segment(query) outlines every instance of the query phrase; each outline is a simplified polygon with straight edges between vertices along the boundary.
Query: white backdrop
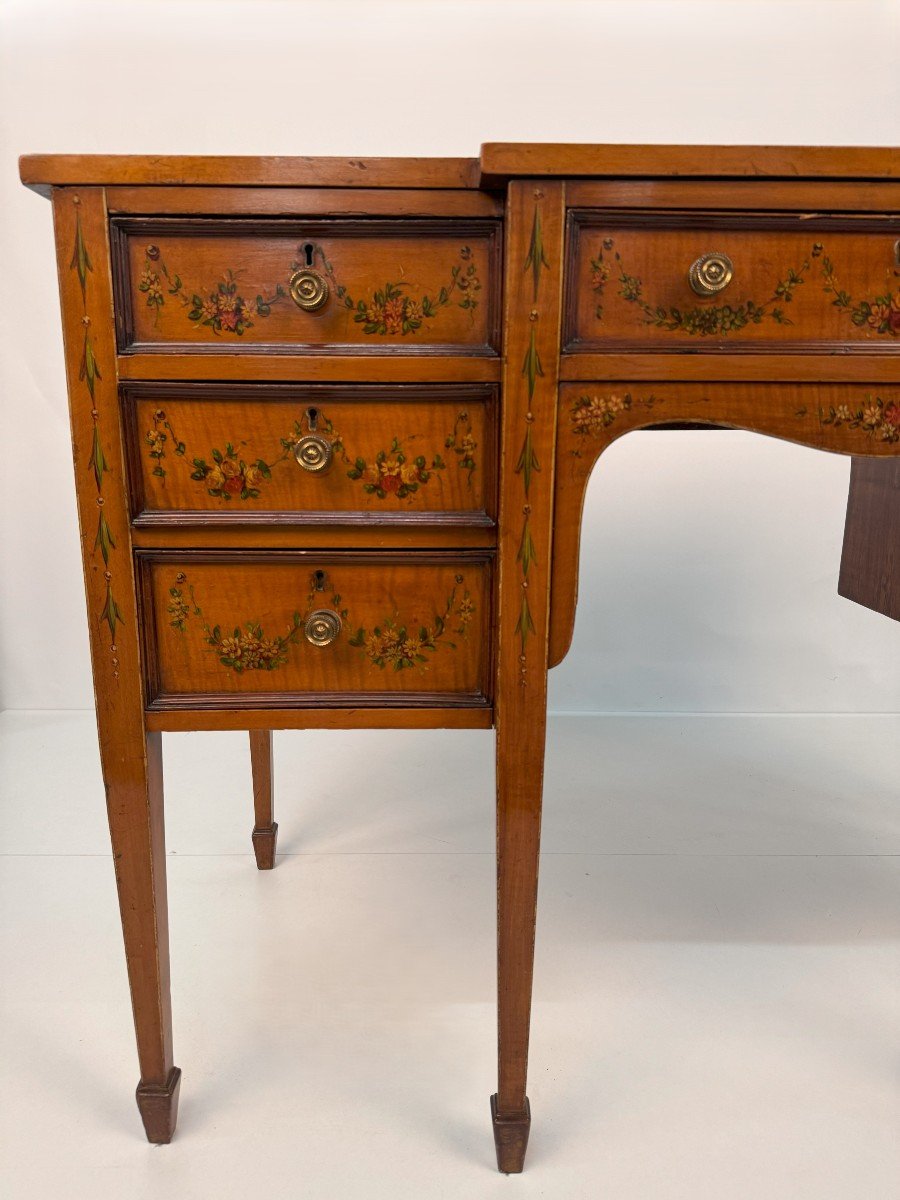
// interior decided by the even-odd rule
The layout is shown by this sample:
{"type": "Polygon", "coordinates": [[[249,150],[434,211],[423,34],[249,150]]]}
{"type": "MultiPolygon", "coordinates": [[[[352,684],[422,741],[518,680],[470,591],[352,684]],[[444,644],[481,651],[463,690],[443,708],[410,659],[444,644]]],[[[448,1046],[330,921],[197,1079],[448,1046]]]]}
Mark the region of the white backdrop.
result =
{"type": "MultiPolygon", "coordinates": [[[[900,131],[900,6],[893,0],[750,0],[587,2],[300,2],[8,0],[0,7],[1,259],[6,299],[0,322],[3,418],[0,512],[3,557],[0,602],[0,706],[24,708],[87,707],[91,696],[49,204],[17,184],[15,157],[26,152],[474,155],[486,140],[859,144],[897,144],[900,131]]],[[[573,651],[552,677],[551,704],[561,710],[678,711],[897,711],[900,707],[900,627],[837,597],[836,587],[849,461],[737,432],[632,434],[611,448],[591,482],[585,515],[581,601],[573,651]]]]}

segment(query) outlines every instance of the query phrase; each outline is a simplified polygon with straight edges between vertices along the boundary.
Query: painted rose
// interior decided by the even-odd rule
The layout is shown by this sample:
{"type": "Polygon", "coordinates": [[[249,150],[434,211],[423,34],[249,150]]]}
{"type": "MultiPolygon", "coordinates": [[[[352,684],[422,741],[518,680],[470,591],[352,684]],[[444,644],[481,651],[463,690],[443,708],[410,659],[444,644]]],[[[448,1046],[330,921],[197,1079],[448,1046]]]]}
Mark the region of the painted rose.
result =
{"type": "Polygon", "coordinates": [[[868,318],[868,324],[874,328],[879,328],[885,323],[890,321],[891,310],[890,306],[885,304],[873,303],[870,307],[868,318]]]}
{"type": "Polygon", "coordinates": [[[249,464],[244,467],[244,479],[247,489],[258,488],[262,483],[264,477],[256,464],[249,464]]]}

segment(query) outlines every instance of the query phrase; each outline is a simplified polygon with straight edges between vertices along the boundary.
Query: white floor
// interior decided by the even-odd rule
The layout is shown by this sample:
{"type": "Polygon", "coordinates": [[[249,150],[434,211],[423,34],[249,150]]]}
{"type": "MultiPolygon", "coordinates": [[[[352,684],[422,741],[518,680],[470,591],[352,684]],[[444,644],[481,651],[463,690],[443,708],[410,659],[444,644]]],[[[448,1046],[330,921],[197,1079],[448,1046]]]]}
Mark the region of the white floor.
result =
{"type": "Polygon", "coordinates": [[[900,717],[701,716],[556,718],[549,741],[530,1083],[533,1123],[526,1173],[513,1179],[495,1173],[487,1100],[494,1089],[493,738],[485,732],[278,734],[276,742],[280,861],[274,873],[257,873],[252,859],[248,755],[243,734],[193,734],[165,738],[176,1061],[184,1072],[178,1134],[169,1148],[146,1145],[133,1099],[137,1071],[91,713],[0,714],[2,898],[0,1026],[3,1196],[9,1200],[194,1200],[267,1197],[478,1200],[498,1196],[648,1200],[891,1200],[900,1192],[900,717]]]}

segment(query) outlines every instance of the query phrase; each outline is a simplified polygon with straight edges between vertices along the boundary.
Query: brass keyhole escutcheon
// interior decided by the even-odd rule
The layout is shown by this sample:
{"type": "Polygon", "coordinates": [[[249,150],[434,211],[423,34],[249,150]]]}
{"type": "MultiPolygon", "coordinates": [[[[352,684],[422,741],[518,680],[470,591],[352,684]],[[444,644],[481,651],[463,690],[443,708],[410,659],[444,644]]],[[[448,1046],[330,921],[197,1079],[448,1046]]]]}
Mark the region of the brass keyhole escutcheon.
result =
{"type": "Polygon", "coordinates": [[[703,296],[716,294],[726,288],[733,278],[734,270],[733,262],[726,254],[719,252],[711,252],[701,256],[690,267],[688,277],[691,288],[699,295],[703,296]]]}
{"type": "Polygon", "coordinates": [[[334,642],[340,633],[342,626],[341,618],[338,613],[332,610],[324,609],[311,612],[305,623],[304,632],[307,639],[313,646],[324,647],[334,642]]]}
{"type": "Polygon", "coordinates": [[[309,267],[303,267],[295,271],[291,277],[289,285],[290,294],[297,305],[305,311],[316,311],[326,303],[329,295],[329,287],[325,278],[317,271],[309,267]]]}
{"type": "Polygon", "coordinates": [[[330,467],[333,457],[333,445],[327,439],[316,433],[311,433],[300,438],[293,448],[295,459],[301,468],[311,473],[320,473],[325,471],[330,467]]]}

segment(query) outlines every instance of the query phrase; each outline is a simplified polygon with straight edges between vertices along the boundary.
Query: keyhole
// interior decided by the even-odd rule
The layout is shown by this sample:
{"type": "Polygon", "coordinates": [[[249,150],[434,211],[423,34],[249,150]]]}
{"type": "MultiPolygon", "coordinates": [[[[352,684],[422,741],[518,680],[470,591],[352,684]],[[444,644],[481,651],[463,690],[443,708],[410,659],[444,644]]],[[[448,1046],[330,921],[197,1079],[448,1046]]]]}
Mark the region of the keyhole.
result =
{"type": "Polygon", "coordinates": [[[313,575],[314,587],[316,591],[323,591],[325,587],[326,573],[322,570],[316,570],[313,575]]]}
{"type": "Polygon", "coordinates": [[[310,432],[315,432],[317,426],[318,414],[317,408],[313,407],[309,407],[306,411],[308,426],[310,432]]]}
{"type": "Polygon", "coordinates": [[[315,248],[313,243],[308,242],[303,245],[302,248],[305,260],[305,266],[310,267],[313,265],[315,248]]]}

